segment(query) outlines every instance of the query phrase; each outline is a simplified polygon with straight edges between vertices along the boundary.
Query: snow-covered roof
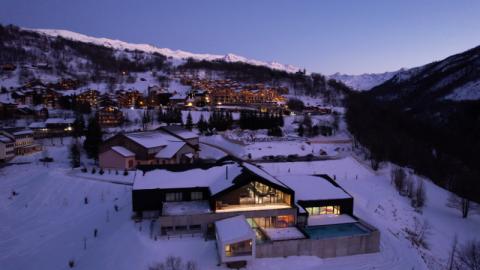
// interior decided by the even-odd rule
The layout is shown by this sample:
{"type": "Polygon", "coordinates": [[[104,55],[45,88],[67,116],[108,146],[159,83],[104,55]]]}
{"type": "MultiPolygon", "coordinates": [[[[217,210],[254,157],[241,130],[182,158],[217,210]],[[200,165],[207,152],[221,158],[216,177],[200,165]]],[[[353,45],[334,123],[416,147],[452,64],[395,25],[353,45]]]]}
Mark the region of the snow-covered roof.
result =
{"type": "Polygon", "coordinates": [[[162,129],[172,133],[181,138],[185,140],[194,138],[198,138],[199,136],[197,133],[190,131],[182,127],[178,126],[164,126],[166,127],[162,127],[162,129]]]}
{"type": "Polygon", "coordinates": [[[75,120],[74,118],[65,118],[67,119],[59,118],[49,118],[44,122],[47,124],[72,124],[76,121],[75,120]]]}
{"type": "Polygon", "coordinates": [[[127,133],[125,136],[146,148],[153,148],[162,146],[166,146],[172,142],[177,142],[181,140],[171,135],[164,132],[158,131],[146,131],[148,132],[127,133]]]}
{"type": "Polygon", "coordinates": [[[263,178],[268,181],[283,187],[288,188],[289,188],[288,185],[286,185],[273,176],[268,173],[258,166],[244,161],[242,165],[247,169],[257,175],[263,178]]]}
{"type": "Polygon", "coordinates": [[[29,126],[29,128],[44,128],[46,127],[45,122],[32,122],[29,126]]]}
{"type": "Polygon", "coordinates": [[[212,195],[217,193],[233,185],[233,181],[242,171],[242,167],[238,164],[227,164],[225,165],[212,167],[208,169],[195,169],[183,171],[170,171],[163,169],[158,169],[144,173],[141,171],[137,171],[133,188],[133,190],[154,189],[194,188],[195,187],[200,187],[209,188],[212,195]]]}
{"type": "Polygon", "coordinates": [[[24,135],[33,134],[33,131],[29,129],[24,129],[20,130],[13,132],[13,135],[19,136],[20,135],[24,135]]]}
{"type": "Polygon", "coordinates": [[[173,100],[181,100],[186,99],[186,95],[182,94],[176,94],[172,96],[168,99],[173,100]]]}
{"type": "Polygon", "coordinates": [[[341,189],[337,187],[332,184],[327,180],[323,178],[318,176],[300,175],[283,175],[278,177],[278,179],[295,191],[295,199],[298,201],[320,200],[341,199],[351,198],[351,196],[341,189]]]}
{"type": "Polygon", "coordinates": [[[221,220],[215,222],[216,231],[219,239],[222,244],[233,243],[255,238],[255,234],[246,220],[245,215],[240,215],[229,218],[221,220]]]}
{"type": "Polygon", "coordinates": [[[302,239],[306,238],[304,234],[298,229],[295,227],[286,227],[284,228],[264,228],[262,229],[269,239],[273,241],[283,240],[302,239]]]}
{"type": "Polygon", "coordinates": [[[129,150],[124,147],[120,146],[112,146],[111,149],[121,155],[125,157],[128,157],[135,156],[135,154],[129,150]]]}
{"type": "Polygon", "coordinates": [[[155,158],[171,158],[187,143],[180,141],[171,141],[155,155],[155,158]]]}
{"type": "Polygon", "coordinates": [[[0,135],[0,142],[7,143],[9,143],[14,142],[12,141],[14,140],[9,137],[2,135],[0,135]]]}

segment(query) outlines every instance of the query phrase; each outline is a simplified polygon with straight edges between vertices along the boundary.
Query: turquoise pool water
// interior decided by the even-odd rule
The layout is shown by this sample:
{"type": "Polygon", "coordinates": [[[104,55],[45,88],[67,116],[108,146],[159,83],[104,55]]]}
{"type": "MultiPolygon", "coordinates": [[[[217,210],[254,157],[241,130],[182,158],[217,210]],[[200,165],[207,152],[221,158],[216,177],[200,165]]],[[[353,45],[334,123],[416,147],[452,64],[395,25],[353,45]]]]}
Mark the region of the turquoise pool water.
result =
{"type": "Polygon", "coordinates": [[[304,230],[311,239],[320,239],[337,237],[348,236],[363,234],[367,234],[371,231],[358,223],[346,223],[344,224],[339,224],[327,225],[315,226],[305,227],[304,230]]]}

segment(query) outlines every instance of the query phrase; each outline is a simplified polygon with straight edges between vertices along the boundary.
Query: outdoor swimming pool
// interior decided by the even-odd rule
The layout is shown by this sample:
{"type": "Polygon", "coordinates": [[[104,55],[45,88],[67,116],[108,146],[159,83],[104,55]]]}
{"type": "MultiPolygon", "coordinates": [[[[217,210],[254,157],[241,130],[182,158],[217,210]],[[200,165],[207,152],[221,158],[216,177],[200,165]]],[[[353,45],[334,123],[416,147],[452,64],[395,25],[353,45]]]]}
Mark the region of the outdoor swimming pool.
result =
{"type": "Polygon", "coordinates": [[[370,233],[370,230],[358,223],[347,223],[343,224],[326,225],[305,227],[304,230],[308,236],[312,239],[320,239],[337,237],[357,235],[366,234],[370,233]]]}

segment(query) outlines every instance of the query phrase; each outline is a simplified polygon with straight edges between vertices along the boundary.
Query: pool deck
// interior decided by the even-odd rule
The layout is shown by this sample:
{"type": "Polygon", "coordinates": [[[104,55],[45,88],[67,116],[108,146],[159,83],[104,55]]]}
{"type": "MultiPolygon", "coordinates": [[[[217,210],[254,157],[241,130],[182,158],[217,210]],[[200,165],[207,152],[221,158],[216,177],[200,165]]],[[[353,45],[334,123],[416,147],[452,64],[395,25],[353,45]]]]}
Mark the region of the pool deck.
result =
{"type": "Polygon", "coordinates": [[[285,257],[290,256],[316,256],[322,258],[327,258],[379,252],[380,248],[380,232],[375,228],[369,224],[361,220],[356,220],[360,225],[367,228],[370,232],[363,234],[349,235],[336,237],[316,239],[306,238],[308,239],[300,239],[277,241],[269,241],[256,244],[256,257],[259,258],[285,257]]]}
{"type": "Polygon", "coordinates": [[[349,215],[343,214],[339,215],[335,215],[331,214],[333,215],[317,215],[308,217],[308,221],[307,222],[308,226],[332,225],[335,224],[354,223],[359,221],[355,219],[349,215]]]}

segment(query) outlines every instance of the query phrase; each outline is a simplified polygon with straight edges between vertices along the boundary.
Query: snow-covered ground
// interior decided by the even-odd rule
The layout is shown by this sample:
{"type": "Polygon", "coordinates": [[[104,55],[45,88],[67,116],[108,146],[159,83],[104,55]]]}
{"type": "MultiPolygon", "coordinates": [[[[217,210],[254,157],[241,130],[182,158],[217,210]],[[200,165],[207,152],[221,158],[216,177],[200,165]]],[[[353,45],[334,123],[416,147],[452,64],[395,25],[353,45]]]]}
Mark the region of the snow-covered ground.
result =
{"type": "Polygon", "coordinates": [[[379,229],[381,233],[381,248],[384,255],[388,260],[382,262],[372,254],[372,262],[362,261],[365,255],[359,256],[359,264],[354,267],[344,265],[345,269],[375,269],[397,269],[441,269],[447,262],[452,242],[456,234],[461,243],[480,238],[480,215],[472,215],[463,220],[458,210],[446,207],[449,192],[435,185],[428,180],[424,180],[427,200],[422,214],[417,212],[411,207],[408,198],[400,196],[391,184],[390,175],[390,167],[387,166],[377,172],[373,172],[369,167],[351,157],[338,160],[286,163],[263,163],[262,167],[274,175],[294,174],[299,175],[326,173],[335,178],[342,187],[354,197],[355,206],[354,213],[379,229]],[[415,218],[422,223],[426,221],[431,226],[426,239],[430,250],[418,249],[406,240],[405,229],[413,229],[415,218]],[[426,264],[421,258],[425,258],[426,264]]]}
{"type": "MultiPolygon", "coordinates": [[[[41,153],[13,160],[33,163],[7,166],[0,169],[0,269],[68,269],[69,260],[75,260],[75,269],[143,269],[172,255],[195,261],[200,269],[226,269],[217,265],[215,241],[205,241],[201,236],[169,239],[151,237],[150,222],[136,223],[132,220],[131,199],[131,186],[106,182],[107,173],[102,176],[80,173],[69,169],[67,143],[63,146],[57,142],[55,146],[48,146],[48,152],[56,160],[47,167],[37,161],[41,153]],[[98,229],[98,237],[94,237],[94,229],[98,229]],[[19,194],[13,197],[12,190],[19,194]]],[[[313,257],[295,257],[264,259],[257,259],[247,265],[247,269],[333,269],[440,269],[438,265],[446,263],[450,244],[456,232],[461,242],[479,237],[480,217],[472,215],[467,219],[462,219],[457,211],[444,207],[449,193],[426,180],[427,202],[422,214],[415,212],[406,198],[399,195],[390,183],[388,167],[375,173],[350,156],[339,160],[281,163],[262,163],[263,167],[273,175],[295,174],[300,175],[323,173],[331,174],[355,199],[355,214],[381,230],[381,253],[328,259],[313,257]],[[431,227],[427,240],[431,250],[419,250],[405,239],[405,228],[412,228],[414,216],[420,220],[428,220],[431,227]],[[429,264],[425,264],[422,255],[429,264]]],[[[219,145],[240,154],[244,146],[232,144],[218,135],[201,139],[215,145],[219,145]]],[[[124,177],[114,175],[112,179],[124,177]]]]}

